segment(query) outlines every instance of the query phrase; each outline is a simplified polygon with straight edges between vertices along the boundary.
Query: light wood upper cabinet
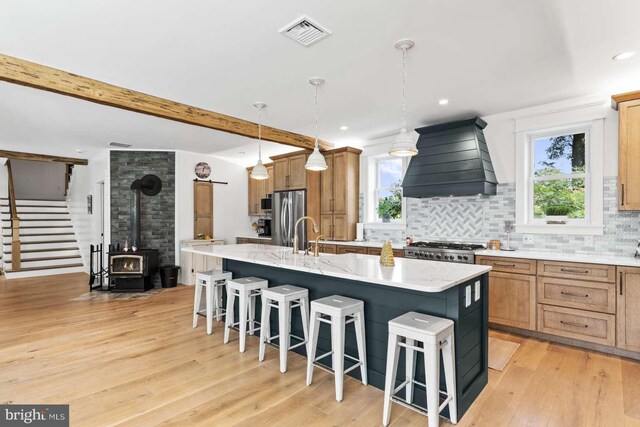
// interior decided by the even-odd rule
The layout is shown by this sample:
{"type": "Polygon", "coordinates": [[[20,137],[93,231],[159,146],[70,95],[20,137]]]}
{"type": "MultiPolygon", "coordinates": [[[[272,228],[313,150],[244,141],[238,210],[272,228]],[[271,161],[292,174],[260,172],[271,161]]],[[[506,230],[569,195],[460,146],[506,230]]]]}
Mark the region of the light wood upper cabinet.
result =
{"type": "Polygon", "coordinates": [[[616,315],[617,331],[617,347],[628,350],[635,351],[640,351],[640,268],[622,267],[618,267],[617,300],[617,311],[616,315]]]}
{"type": "Polygon", "coordinates": [[[305,168],[308,153],[305,152],[273,157],[274,173],[274,180],[273,191],[282,191],[306,189],[307,185],[307,172],[305,168]]]}
{"type": "Polygon", "coordinates": [[[622,102],[618,105],[619,109],[619,150],[618,161],[619,165],[618,178],[618,206],[620,210],[640,210],[640,169],[637,164],[640,164],[640,99],[622,102]]]}
{"type": "Polygon", "coordinates": [[[355,236],[355,225],[358,221],[359,215],[358,197],[359,193],[359,174],[360,150],[349,147],[323,152],[328,166],[327,170],[321,172],[321,195],[320,199],[322,218],[322,232],[329,240],[353,240],[355,236]]]}

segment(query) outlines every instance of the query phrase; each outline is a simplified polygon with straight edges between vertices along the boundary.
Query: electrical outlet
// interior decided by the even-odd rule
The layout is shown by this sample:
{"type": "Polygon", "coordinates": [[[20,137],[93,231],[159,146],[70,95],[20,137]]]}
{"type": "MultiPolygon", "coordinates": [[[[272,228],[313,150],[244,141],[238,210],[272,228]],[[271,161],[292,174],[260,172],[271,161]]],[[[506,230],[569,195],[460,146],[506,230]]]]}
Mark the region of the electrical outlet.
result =
{"type": "Polygon", "coordinates": [[[465,289],[465,307],[469,307],[470,306],[472,301],[471,290],[471,285],[467,285],[465,289]]]}
{"type": "Polygon", "coordinates": [[[476,281],[474,285],[475,287],[474,297],[474,301],[478,301],[480,298],[481,286],[480,281],[476,281]]]}
{"type": "Polygon", "coordinates": [[[594,245],[594,237],[590,235],[586,235],[584,239],[585,245],[589,247],[593,247],[594,245]]]}
{"type": "Polygon", "coordinates": [[[523,243],[529,244],[533,244],[534,243],[534,239],[533,235],[529,234],[524,234],[523,237],[523,243]]]}

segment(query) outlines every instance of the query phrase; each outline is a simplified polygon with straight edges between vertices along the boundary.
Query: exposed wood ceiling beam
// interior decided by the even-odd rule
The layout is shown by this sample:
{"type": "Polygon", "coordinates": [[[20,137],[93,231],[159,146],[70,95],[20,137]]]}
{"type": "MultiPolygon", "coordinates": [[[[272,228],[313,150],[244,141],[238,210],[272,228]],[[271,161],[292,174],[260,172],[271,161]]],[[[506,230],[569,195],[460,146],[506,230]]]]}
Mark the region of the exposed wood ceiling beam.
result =
{"type": "MultiPolygon", "coordinates": [[[[185,123],[253,138],[257,138],[257,124],[249,121],[142,93],[42,65],[5,55],[0,54],[0,80],[16,84],[65,95],[100,104],[185,123]]],[[[267,126],[262,126],[262,139],[295,147],[308,149],[314,147],[314,138],[267,126]]],[[[320,145],[321,149],[330,149],[334,145],[321,140],[320,145]]]]}
{"type": "Polygon", "coordinates": [[[89,160],[85,159],[75,158],[46,155],[30,153],[18,152],[4,150],[0,150],[0,158],[16,159],[21,160],[41,161],[46,162],[55,162],[78,165],[87,165],[89,160]]]}

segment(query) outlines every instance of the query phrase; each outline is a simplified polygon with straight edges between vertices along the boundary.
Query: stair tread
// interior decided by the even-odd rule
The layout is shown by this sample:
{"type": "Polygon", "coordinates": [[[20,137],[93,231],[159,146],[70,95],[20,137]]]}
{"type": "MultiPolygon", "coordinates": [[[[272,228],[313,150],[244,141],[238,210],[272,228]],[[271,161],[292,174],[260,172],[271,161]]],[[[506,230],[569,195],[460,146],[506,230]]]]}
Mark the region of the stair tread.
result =
{"type": "Polygon", "coordinates": [[[43,244],[64,243],[76,243],[78,242],[74,239],[70,240],[64,240],[44,241],[37,241],[21,242],[21,246],[28,245],[43,244]]]}
{"type": "Polygon", "coordinates": [[[69,255],[67,256],[48,257],[30,258],[21,258],[21,263],[31,262],[48,261],[54,260],[69,259],[78,259],[82,257],[79,255],[69,255]]]}
{"type": "MultiPolygon", "coordinates": [[[[79,250],[79,247],[63,247],[61,248],[37,249],[21,250],[21,253],[30,253],[49,252],[66,251],[79,250]]],[[[10,255],[12,251],[5,251],[4,254],[6,255],[10,255]]]]}
{"type": "MultiPolygon", "coordinates": [[[[59,222],[66,221],[71,221],[71,219],[70,218],[62,219],[57,219],[53,218],[53,219],[46,218],[42,219],[27,218],[25,219],[20,219],[20,222],[27,221],[61,221],[59,222]]],[[[10,222],[10,220],[6,219],[2,219],[3,222],[10,222]]]]}
{"type": "MultiPolygon", "coordinates": [[[[20,234],[20,237],[25,237],[44,236],[63,236],[74,235],[74,233],[72,232],[66,232],[64,233],[42,233],[24,234],[20,234]]],[[[3,235],[3,237],[8,238],[13,236],[9,234],[10,235],[3,235]]]]}
{"type": "MultiPolygon", "coordinates": [[[[27,204],[23,204],[17,203],[16,206],[17,208],[21,207],[38,208],[65,208],[68,206],[64,205],[51,205],[45,204],[37,205],[27,204]]],[[[8,207],[8,205],[6,204],[2,204],[1,207],[8,207]]]]}
{"type": "MultiPolygon", "coordinates": [[[[27,212],[18,210],[17,214],[20,215],[66,215],[70,214],[66,211],[55,211],[51,212],[43,211],[29,211],[27,212]]],[[[2,214],[8,214],[8,212],[2,212],[2,214]]]]}
{"type": "Polygon", "coordinates": [[[71,225],[62,225],[58,226],[54,225],[43,225],[41,226],[23,226],[19,227],[20,230],[25,229],[40,229],[44,228],[46,229],[65,228],[73,228],[73,226],[71,225]]]}
{"type": "MultiPolygon", "coordinates": [[[[63,202],[67,200],[65,199],[53,199],[33,198],[15,198],[16,202],[21,201],[39,201],[58,202],[63,202]]],[[[9,200],[8,197],[2,197],[0,200],[9,200]]]]}
{"type": "Polygon", "coordinates": [[[64,264],[52,266],[31,267],[23,268],[17,271],[11,270],[7,270],[4,272],[9,273],[15,273],[31,271],[45,270],[58,269],[76,267],[83,267],[83,263],[75,263],[73,264],[64,264]]]}

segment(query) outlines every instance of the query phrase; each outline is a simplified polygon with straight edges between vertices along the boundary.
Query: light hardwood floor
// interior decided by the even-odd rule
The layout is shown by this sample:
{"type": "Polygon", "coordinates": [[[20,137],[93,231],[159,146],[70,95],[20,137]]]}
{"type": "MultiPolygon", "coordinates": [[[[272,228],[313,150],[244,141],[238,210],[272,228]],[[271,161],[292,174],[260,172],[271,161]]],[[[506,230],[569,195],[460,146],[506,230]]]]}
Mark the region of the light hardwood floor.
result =
{"type": "MultiPolygon", "coordinates": [[[[172,425],[261,426],[380,426],[383,392],[350,378],[345,381],[345,397],[342,403],[335,402],[332,376],[317,369],[312,387],[305,386],[305,359],[291,352],[287,374],[279,374],[276,349],[268,348],[265,363],[257,362],[257,337],[248,338],[246,354],[237,353],[237,341],[225,346],[222,342],[222,323],[214,323],[214,335],[206,336],[203,319],[198,330],[191,327],[193,288],[182,286],[166,290],[146,300],[74,301],[70,299],[87,292],[85,275],[77,274],[36,279],[0,280],[0,402],[29,403],[70,403],[72,426],[149,426],[163,423],[172,425]]],[[[503,372],[490,371],[489,384],[458,426],[640,426],[640,363],[616,357],[498,332],[490,332],[494,336],[521,343],[520,347],[503,372]]],[[[392,426],[426,425],[426,418],[394,404],[392,426]]]]}

